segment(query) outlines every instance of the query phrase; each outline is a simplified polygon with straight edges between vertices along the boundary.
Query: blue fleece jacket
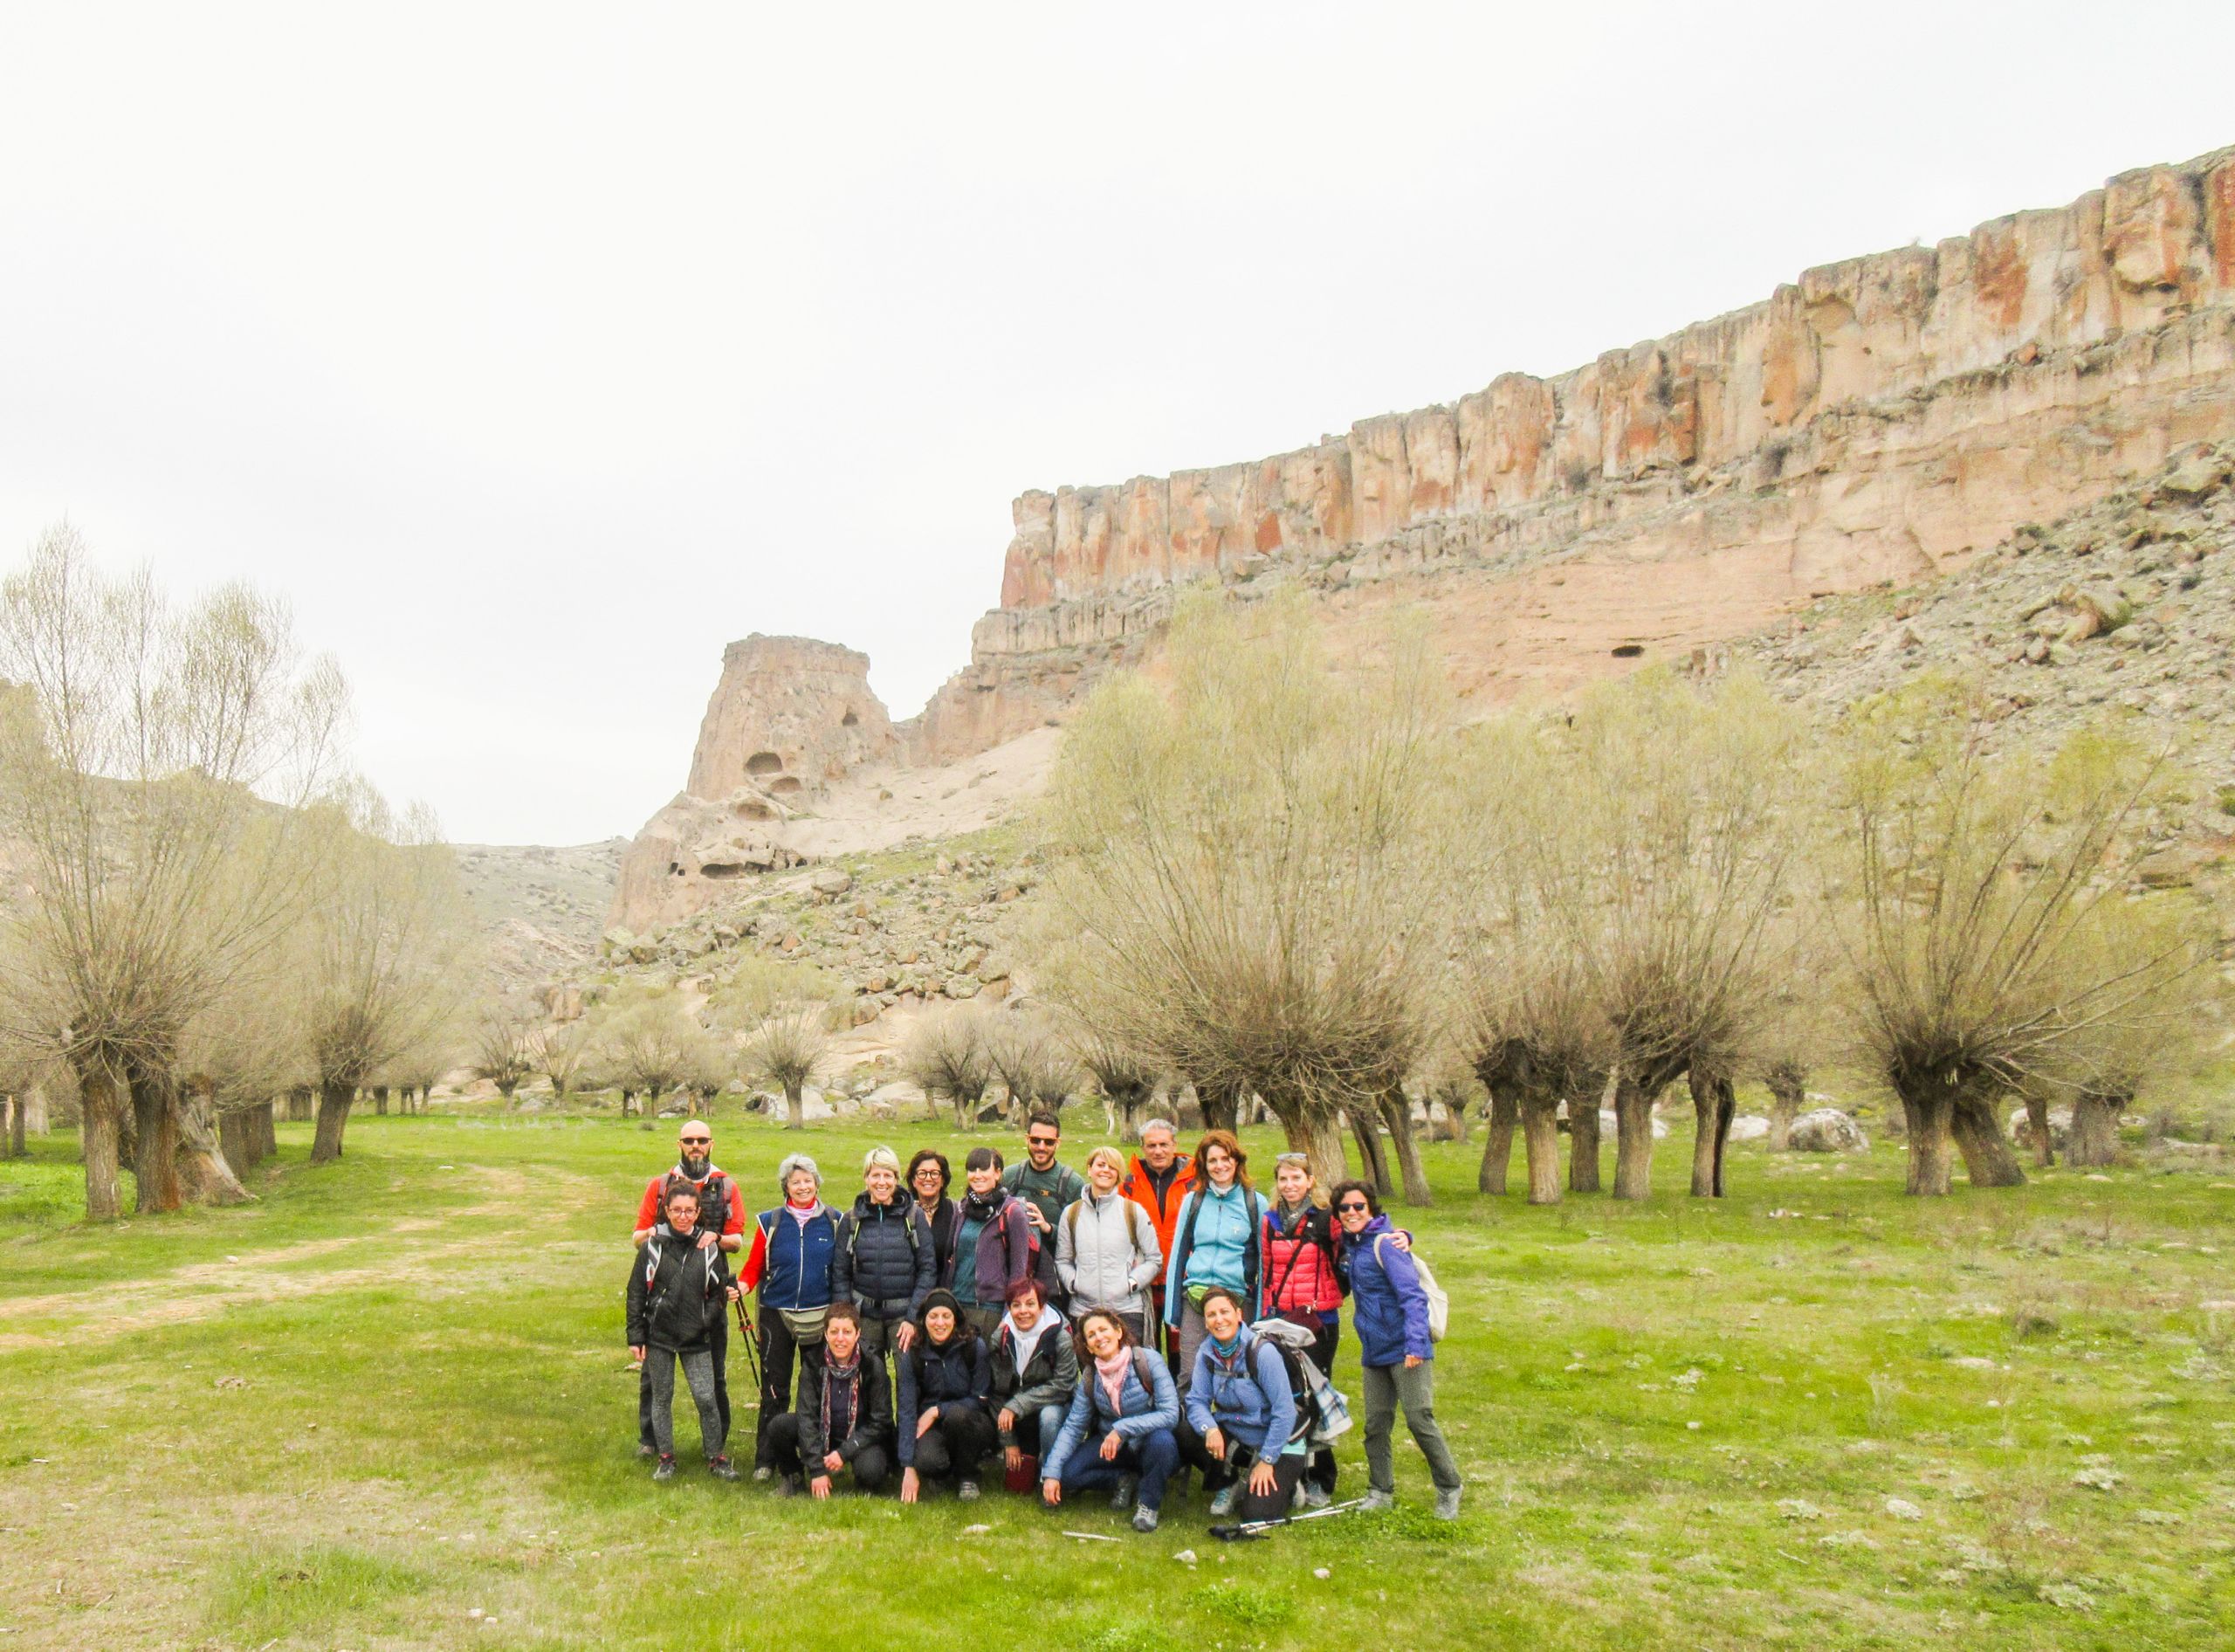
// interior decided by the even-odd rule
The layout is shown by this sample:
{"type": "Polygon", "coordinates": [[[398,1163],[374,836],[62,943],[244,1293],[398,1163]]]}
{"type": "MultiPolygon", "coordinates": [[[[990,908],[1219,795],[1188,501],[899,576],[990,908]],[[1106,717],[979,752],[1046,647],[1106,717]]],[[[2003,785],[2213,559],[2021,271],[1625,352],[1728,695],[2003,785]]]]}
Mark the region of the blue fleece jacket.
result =
{"type": "Polygon", "coordinates": [[[1394,1230],[1386,1215],[1374,1217],[1358,1235],[1344,1238],[1338,1263],[1352,1291],[1353,1328],[1359,1342],[1362,1366],[1376,1367],[1399,1366],[1410,1355],[1426,1360],[1434,1359],[1434,1345],[1429,1334],[1427,1301],[1410,1254],[1394,1243],[1383,1242],[1394,1230]]]}
{"type": "Polygon", "coordinates": [[[1168,1289],[1165,1316],[1167,1325],[1179,1325],[1187,1287],[1223,1285],[1241,1293],[1252,1319],[1261,1312],[1262,1248],[1260,1236],[1266,1203],[1237,1180],[1222,1194],[1202,1182],[1183,1200],[1174,1224],[1173,1250],[1166,1277],[1175,1288],[1168,1289]]]}
{"type": "Polygon", "coordinates": [[[1238,1333],[1233,1353],[1222,1356],[1214,1340],[1207,1337],[1199,1351],[1184,1405],[1188,1422],[1199,1436],[1216,1427],[1234,1441],[1248,1446],[1258,1458],[1303,1453],[1305,1442],[1296,1436],[1297,1414],[1286,1369],[1277,1349],[1244,1325],[1238,1333]]]}

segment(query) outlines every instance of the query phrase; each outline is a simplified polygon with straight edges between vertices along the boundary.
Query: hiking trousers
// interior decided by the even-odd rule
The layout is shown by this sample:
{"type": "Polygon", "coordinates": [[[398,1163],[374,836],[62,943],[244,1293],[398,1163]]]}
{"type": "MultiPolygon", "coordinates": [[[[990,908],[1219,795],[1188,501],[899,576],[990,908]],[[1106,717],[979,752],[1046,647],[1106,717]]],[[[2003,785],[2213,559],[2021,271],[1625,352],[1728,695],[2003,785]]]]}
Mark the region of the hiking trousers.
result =
{"type": "Polygon", "coordinates": [[[663,1458],[674,1456],[672,1416],[676,1366],[679,1361],[691,1394],[698,1412],[704,1454],[709,1463],[725,1455],[726,1431],[715,1397],[714,1370],[711,1351],[705,1348],[682,1353],[654,1346],[648,1348],[643,1367],[649,1374],[652,1397],[653,1445],[663,1458]]]}
{"type": "MultiPolygon", "coordinates": [[[[713,1323],[709,1339],[709,1349],[712,1360],[714,1391],[726,1440],[732,1424],[732,1412],[726,1379],[728,1320],[726,1313],[713,1323]]],[[[642,1445],[658,1449],[652,1423],[651,1362],[649,1358],[640,1368],[639,1401],[639,1437],[642,1445]]]]}
{"type": "MultiPolygon", "coordinates": [[[[787,1476],[797,1475],[808,1480],[829,1472],[822,1463],[804,1463],[801,1452],[801,1423],[798,1413],[789,1412],[774,1420],[768,1433],[777,1473],[787,1476]]],[[[859,1489],[867,1494],[882,1491],[891,1474],[891,1453],[887,1443],[873,1443],[861,1447],[847,1463],[859,1489]]],[[[834,1487],[839,1476],[833,1475],[834,1487]]]]}
{"type": "Polygon", "coordinates": [[[1409,1432],[1428,1461],[1432,1481],[1440,1491],[1459,1489],[1463,1483],[1462,1476],[1434,1418],[1433,1402],[1434,1361],[1426,1361],[1415,1367],[1365,1366],[1362,1369],[1365,1415],[1364,1437],[1371,1490],[1393,1494],[1394,1487],[1392,1442],[1395,1412],[1401,1404],[1409,1432]]]}
{"type": "Polygon", "coordinates": [[[1083,1437],[1064,1465],[1059,1481],[1066,1497],[1079,1490],[1113,1487],[1125,1473],[1138,1476],[1137,1497],[1139,1506],[1153,1511],[1159,1510],[1166,1483],[1179,1463],[1179,1450],[1172,1429],[1158,1428],[1121,1443],[1115,1459],[1106,1461],[1099,1455],[1109,1431],[1091,1439],[1083,1437]]]}
{"type": "Polygon", "coordinates": [[[757,1339],[761,1366],[761,1386],[755,1435],[755,1468],[774,1468],[775,1461],[768,1434],[775,1419],[793,1410],[794,1364],[800,1368],[801,1387],[805,1387],[810,1376],[819,1374],[824,1358],[822,1341],[802,1343],[794,1339],[782,1313],[773,1307],[759,1309],[757,1339]]]}
{"type": "Polygon", "coordinates": [[[993,1452],[997,1442],[993,1418],[980,1410],[970,1410],[954,1417],[939,1421],[913,1443],[913,1465],[920,1479],[928,1480],[952,1476],[956,1481],[976,1480],[982,1460],[993,1452]]]}

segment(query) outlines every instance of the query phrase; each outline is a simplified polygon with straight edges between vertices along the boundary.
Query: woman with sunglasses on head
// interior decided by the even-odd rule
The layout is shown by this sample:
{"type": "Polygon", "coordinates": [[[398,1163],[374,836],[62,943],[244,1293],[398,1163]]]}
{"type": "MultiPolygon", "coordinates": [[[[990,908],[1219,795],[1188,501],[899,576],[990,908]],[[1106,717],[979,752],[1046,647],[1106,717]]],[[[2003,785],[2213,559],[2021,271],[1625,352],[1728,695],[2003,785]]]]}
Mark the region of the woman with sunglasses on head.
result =
{"type": "MultiPolygon", "coordinates": [[[[1339,1305],[1346,1291],[1337,1262],[1338,1244],[1332,1214],[1315,1201],[1315,1180],[1305,1153],[1283,1151],[1276,1160],[1274,1205],[1265,1216],[1262,1240],[1265,1316],[1289,1319],[1312,1332],[1315,1340],[1308,1354],[1321,1374],[1331,1376],[1340,1337],[1339,1305]]],[[[1303,1485],[1308,1507],[1325,1507],[1331,1502],[1338,1473],[1333,1448],[1321,1445],[1313,1454],[1303,1485]]]]}
{"type": "Polygon", "coordinates": [[[1427,1299],[1413,1260],[1380,1209],[1375,1191],[1365,1182],[1348,1180],[1334,1190],[1333,1208],[1344,1237],[1338,1259],[1352,1295],[1354,1327],[1360,1345],[1365,1416],[1364,1434],[1369,1475],[1368,1507],[1386,1508],[1395,1501],[1391,1445],[1395,1412],[1401,1404],[1408,1429],[1427,1459],[1436,1491],[1435,1515],[1445,1519],[1458,1518],[1463,1479],[1434,1415],[1433,1352],[1427,1299]]]}
{"type": "Polygon", "coordinates": [[[1061,1429],[1041,1463],[1042,1499],[1050,1508],[1059,1505],[1066,1493],[1114,1484],[1113,1508],[1134,1506],[1133,1528],[1145,1533],[1156,1530],[1165,1487],[1179,1463],[1178,1390],[1163,1359],[1138,1345],[1124,1317],[1104,1307],[1086,1310],[1077,1330],[1080,1380],[1061,1429]]]}
{"type": "Polygon", "coordinates": [[[1165,1323],[1176,1334],[1179,1356],[1178,1380],[1184,1391],[1192,1380],[1198,1352],[1207,1335],[1201,1304],[1211,1287],[1223,1287],[1234,1294],[1245,1320],[1258,1318],[1262,1296],[1262,1223],[1265,1203],[1249,1185],[1245,1153],[1233,1132],[1214,1129],[1202,1137],[1193,1159],[1197,1180],[1179,1208],[1168,1268],[1165,1323]]]}

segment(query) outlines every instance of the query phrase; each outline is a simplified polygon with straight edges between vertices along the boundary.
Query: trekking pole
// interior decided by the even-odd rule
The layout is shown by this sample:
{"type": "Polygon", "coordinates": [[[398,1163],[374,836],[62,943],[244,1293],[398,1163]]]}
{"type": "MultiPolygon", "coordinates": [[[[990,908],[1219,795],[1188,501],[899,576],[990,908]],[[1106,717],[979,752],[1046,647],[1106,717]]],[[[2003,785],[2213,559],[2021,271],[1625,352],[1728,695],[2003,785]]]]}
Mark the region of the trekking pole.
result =
{"type": "Polygon", "coordinates": [[[748,1362],[753,1374],[756,1405],[763,1387],[760,1363],[758,1357],[756,1331],[748,1324],[744,1298],[741,1295],[733,1305],[736,1311],[739,1332],[746,1351],[748,1362]]]}
{"type": "Polygon", "coordinates": [[[1210,1528],[1210,1535],[1222,1541],[1244,1540],[1260,1536],[1277,1527],[1338,1515],[1366,1507],[1366,1499],[1359,1498],[1315,1510],[1309,1510],[1271,1519],[1214,1525],[1210,1528]]]}

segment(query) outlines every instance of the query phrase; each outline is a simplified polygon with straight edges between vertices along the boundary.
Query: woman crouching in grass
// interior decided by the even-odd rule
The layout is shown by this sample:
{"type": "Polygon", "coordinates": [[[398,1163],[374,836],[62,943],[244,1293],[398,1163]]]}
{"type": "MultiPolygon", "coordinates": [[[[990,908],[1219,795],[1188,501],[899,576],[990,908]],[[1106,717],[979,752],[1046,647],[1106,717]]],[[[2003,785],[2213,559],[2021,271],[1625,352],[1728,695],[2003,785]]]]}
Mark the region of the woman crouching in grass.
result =
{"type": "Polygon", "coordinates": [[[1206,1474],[1206,1483],[1215,1490],[1209,1510],[1214,1518],[1224,1518],[1239,1506],[1238,1518],[1246,1524],[1284,1518],[1306,1468],[1307,1414],[1297,1404],[1281,1350],[1246,1325],[1241,1296],[1223,1285],[1207,1292],[1200,1306],[1205,1333],[1183,1405],[1188,1427],[1180,1449],[1206,1474]]]}
{"type": "Polygon", "coordinates": [[[1078,1326],[1081,1377],[1061,1430],[1042,1462],[1042,1498],[1049,1508],[1060,1504],[1064,1492],[1115,1485],[1112,1506],[1121,1510],[1138,1500],[1131,1524],[1141,1533],[1156,1530],[1166,1483],[1178,1465],[1178,1390],[1163,1359],[1138,1346],[1125,1317],[1109,1308],[1090,1309],[1078,1326]]]}
{"type": "Polygon", "coordinates": [[[768,1439],[782,1478],[782,1495],[797,1496],[804,1482],[818,1501],[829,1496],[834,1476],[850,1468],[858,1489],[872,1494],[883,1489],[890,1472],[893,1428],[891,1394],[882,1359],[863,1344],[859,1311],[852,1302],[842,1301],[832,1305],[826,1322],[823,1361],[802,1372],[796,1408],[772,1421],[768,1439]]]}
{"type": "Polygon", "coordinates": [[[716,1395],[712,1346],[716,1329],[739,1292],[729,1272],[726,1254],[718,1246],[698,1247],[698,1195],[689,1183],[677,1183],[664,1196],[664,1215],[631,1263],[627,1298],[627,1339],[632,1357],[645,1364],[650,1382],[653,1430],[658,1457],[652,1478],[664,1483],[675,1475],[672,1419],[675,1368],[678,1360],[699,1415],[704,1450],[712,1473],[726,1480],[739,1477],[726,1451],[725,1430],[716,1395]]]}
{"type": "Polygon", "coordinates": [[[955,1292],[941,1287],[929,1293],[919,1313],[918,1333],[899,1359],[897,1423],[899,1460],[903,1467],[901,1500],[908,1504],[918,1501],[923,1479],[953,1476],[960,1500],[976,1500],[978,1465],[996,1444],[994,1422],[989,1410],[990,1363],[986,1344],[965,1321],[955,1292]]]}

